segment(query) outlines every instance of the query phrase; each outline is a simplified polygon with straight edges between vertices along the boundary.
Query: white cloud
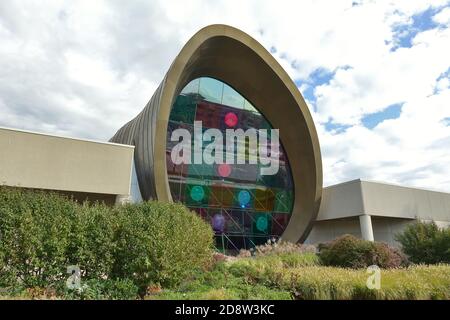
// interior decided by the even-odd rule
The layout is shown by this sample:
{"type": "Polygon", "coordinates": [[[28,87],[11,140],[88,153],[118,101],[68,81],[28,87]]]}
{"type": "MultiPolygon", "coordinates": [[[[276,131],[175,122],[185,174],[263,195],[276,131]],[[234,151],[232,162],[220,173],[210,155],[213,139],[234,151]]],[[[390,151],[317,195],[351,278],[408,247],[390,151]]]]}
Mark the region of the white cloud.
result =
{"type": "Polygon", "coordinates": [[[293,1],[224,1],[181,1],[177,0],[123,1],[10,1],[0,1],[0,125],[74,136],[107,140],[122,125],[136,115],[146,103],[184,43],[200,28],[213,23],[225,23],[240,28],[254,37],[268,49],[276,48],[274,55],[304,92],[314,84],[313,72],[318,69],[331,73],[330,81],[314,88],[315,99],[308,100],[318,129],[323,153],[325,183],[329,184],[360,177],[441,189],[450,191],[450,128],[445,120],[450,117],[448,76],[450,47],[450,10],[448,1],[395,0],[377,1],[293,1]],[[398,48],[401,37],[412,31],[413,17],[431,7],[437,11],[432,20],[439,25],[426,31],[418,30],[411,41],[411,48],[398,48]],[[400,102],[404,103],[400,118],[383,121],[371,130],[360,124],[363,117],[400,102]],[[326,131],[324,124],[329,120],[350,126],[346,130],[326,131]]]}
{"type": "Polygon", "coordinates": [[[382,122],[372,130],[359,125],[353,126],[340,134],[325,132],[322,126],[319,127],[323,152],[326,156],[324,162],[324,175],[330,184],[350,179],[362,178],[393,182],[402,184],[426,187],[441,190],[447,190],[450,182],[450,127],[441,120],[449,115],[450,90],[446,89],[438,94],[413,101],[404,104],[400,118],[386,120],[382,122]]]}
{"type": "Polygon", "coordinates": [[[448,7],[442,10],[437,14],[433,17],[433,20],[438,23],[448,26],[450,23],[450,8],[448,7]]]}
{"type": "Polygon", "coordinates": [[[415,37],[411,48],[400,48],[392,53],[388,48],[378,56],[373,56],[369,59],[355,63],[352,68],[338,70],[334,78],[327,84],[316,87],[317,103],[317,109],[324,122],[330,117],[336,122],[344,124],[357,124],[364,115],[379,111],[392,104],[414,100],[432,94],[437,80],[441,73],[450,67],[450,62],[448,58],[450,38],[450,28],[435,29],[420,33],[415,37]]]}

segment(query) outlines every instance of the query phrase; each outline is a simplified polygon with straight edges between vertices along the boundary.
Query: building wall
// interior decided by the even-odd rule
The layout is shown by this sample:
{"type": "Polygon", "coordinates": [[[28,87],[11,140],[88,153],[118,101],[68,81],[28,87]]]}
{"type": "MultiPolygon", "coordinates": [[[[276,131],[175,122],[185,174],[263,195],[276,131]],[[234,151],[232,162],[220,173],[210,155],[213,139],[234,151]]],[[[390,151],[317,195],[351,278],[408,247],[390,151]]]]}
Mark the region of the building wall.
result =
{"type": "Polygon", "coordinates": [[[305,243],[318,243],[330,241],[344,234],[351,234],[361,238],[361,232],[359,216],[366,215],[371,217],[374,240],[387,243],[391,245],[398,246],[394,236],[400,232],[409,224],[418,220],[429,222],[434,221],[439,227],[450,227],[450,194],[441,192],[400,186],[368,181],[363,181],[359,179],[324,188],[322,201],[318,216],[312,230],[305,243]]]}
{"type": "Polygon", "coordinates": [[[130,146],[60,137],[24,131],[0,128],[0,184],[9,186],[75,192],[90,194],[125,195],[130,194],[130,185],[134,147],[130,146]]]}
{"type": "Polygon", "coordinates": [[[413,223],[416,220],[395,218],[377,217],[372,217],[372,225],[374,233],[374,240],[380,242],[384,242],[392,246],[398,247],[399,243],[395,239],[396,234],[402,232],[405,227],[409,224],[413,223]]]}
{"type": "MultiPolygon", "coordinates": [[[[350,234],[361,239],[361,233],[359,217],[350,217],[351,218],[321,221],[316,221],[312,230],[305,243],[310,244],[315,244],[329,242],[336,238],[345,234],[350,234]]],[[[395,235],[403,230],[405,226],[416,220],[392,218],[374,217],[372,219],[372,224],[374,235],[374,241],[383,242],[393,246],[398,246],[398,244],[395,240],[395,235]]]]}
{"type": "Polygon", "coordinates": [[[374,182],[366,181],[360,181],[362,192],[365,213],[373,216],[377,216],[405,218],[425,220],[446,221],[450,221],[450,194],[448,193],[434,191],[374,182]]]}
{"type": "Polygon", "coordinates": [[[364,213],[364,205],[362,195],[361,185],[359,180],[354,180],[352,181],[346,182],[332,186],[323,189],[322,198],[319,212],[316,220],[323,220],[338,219],[358,216],[364,213]]]}
{"type": "Polygon", "coordinates": [[[305,242],[307,244],[314,244],[323,243],[331,241],[339,236],[346,234],[350,234],[356,237],[360,238],[361,234],[359,222],[359,217],[351,217],[349,218],[332,220],[316,221],[310,234],[305,242]]]}

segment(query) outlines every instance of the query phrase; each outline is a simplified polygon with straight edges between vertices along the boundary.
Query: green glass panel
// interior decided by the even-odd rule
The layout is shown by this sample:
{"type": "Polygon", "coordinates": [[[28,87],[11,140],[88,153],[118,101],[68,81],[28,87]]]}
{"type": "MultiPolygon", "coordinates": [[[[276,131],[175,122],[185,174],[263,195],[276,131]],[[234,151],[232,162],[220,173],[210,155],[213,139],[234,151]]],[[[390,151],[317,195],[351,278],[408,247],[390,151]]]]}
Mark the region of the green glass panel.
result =
{"type": "Polygon", "coordinates": [[[284,190],[277,190],[276,195],[274,211],[288,213],[292,212],[293,194],[291,191],[284,190]]]}
{"type": "Polygon", "coordinates": [[[252,232],[256,235],[262,235],[260,234],[268,235],[270,234],[272,226],[272,216],[268,213],[255,213],[253,216],[254,220],[252,228],[252,232]]]}
{"type": "Polygon", "coordinates": [[[184,123],[188,123],[190,124],[194,122],[195,114],[196,104],[192,97],[181,95],[177,97],[177,98],[172,108],[171,113],[170,120],[172,121],[184,123]]]}
{"type": "Polygon", "coordinates": [[[192,165],[188,165],[188,175],[190,176],[194,176],[198,178],[201,177],[211,177],[215,175],[213,166],[206,164],[190,164],[192,165]]]}
{"type": "Polygon", "coordinates": [[[207,186],[202,185],[198,184],[185,184],[185,201],[186,205],[199,206],[207,205],[210,192],[210,188],[207,186]]]}

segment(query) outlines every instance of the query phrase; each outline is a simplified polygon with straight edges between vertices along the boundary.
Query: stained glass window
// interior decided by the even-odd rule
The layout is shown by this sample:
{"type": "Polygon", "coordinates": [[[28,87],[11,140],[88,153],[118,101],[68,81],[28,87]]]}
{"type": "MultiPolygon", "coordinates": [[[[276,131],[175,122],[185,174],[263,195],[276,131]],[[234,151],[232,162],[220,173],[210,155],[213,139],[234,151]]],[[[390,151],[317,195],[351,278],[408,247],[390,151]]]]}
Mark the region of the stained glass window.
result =
{"type": "MultiPolygon", "coordinates": [[[[182,202],[210,223],[215,233],[217,249],[227,251],[237,251],[243,248],[250,248],[258,244],[265,243],[268,239],[277,238],[281,235],[288,224],[293,204],[293,183],[290,167],[282,145],[280,145],[280,163],[278,172],[273,175],[261,175],[261,163],[253,164],[248,163],[251,145],[247,139],[241,146],[245,149],[239,149],[239,143],[235,143],[234,156],[245,150],[245,164],[225,163],[205,164],[206,163],[176,164],[172,161],[171,152],[179,141],[171,141],[172,131],[182,128],[189,130],[192,140],[192,158],[194,154],[194,121],[202,121],[203,131],[210,128],[220,130],[223,134],[224,161],[226,159],[225,134],[227,129],[272,129],[271,125],[262,115],[257,108],[230,86],[220,81],[210,78],[200,78],[192,81],[182,90],[173,105],[169,119],[167,138],[167,167],[169,179],[169,185],[174,201],[182,202]]],[[[204,142],[200,154],[204,151],[209,142],[204,142]]],[[[270,149],[270,133],[268,136],[270,149]]]]}

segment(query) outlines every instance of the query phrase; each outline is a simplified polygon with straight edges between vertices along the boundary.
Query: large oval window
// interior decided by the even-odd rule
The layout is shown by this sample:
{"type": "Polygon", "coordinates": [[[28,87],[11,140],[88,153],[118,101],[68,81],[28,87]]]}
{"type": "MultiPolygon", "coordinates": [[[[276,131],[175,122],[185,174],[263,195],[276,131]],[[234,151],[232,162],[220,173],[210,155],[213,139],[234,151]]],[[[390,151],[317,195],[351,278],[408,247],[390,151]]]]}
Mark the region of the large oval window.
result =
{"type": "Polygon", "coordinates": [[[212,225],[215,235],[217,249],[225,251],[237,251],[243,248],[249,249],[270,239],[280,237],[289,222],[293,204],[293,182],[288,161],[281,143],[279,147],[277,171],[273,174],[263,174],[261,169],[268,166],[267,161],[261,161],[261,153],[257,153],[264,137],[267,144],[268,156],[272,149],[271,125],[254,106],[230,86],[215,79],[203,77],[191,81],[182,91],[175,101],[170,114],[167,137],[167,166],[170,189],[173,200],[181,202],[196,212],[212,225]],[[227,134],[239,129],[245,132],[249,129],[256,129],[258,145],[255,149],[251,134],[243,140],[234,140],[232,149],[227,142],[227,134]],[[222,164],[219,160],[213,163],[203,157],[205,149],[216,159],[223,158],[222,164]],[[211,152],[212,142],[223,144],[221,156],[217,148],[211,152]],[[255,152],[259,157],[257,163],[251,163],[250,158],[255,152]],[[214,137],[207,137],[208,129],[216,129],[214,137]],[[267,137],[261,136],[260,129],[266,129],[267,137]],[[223,140],[217,140],[219,132],[223,135],[223,140]],[[191,154],[179,152],[190,149],[191,154]],[[180,149],[181,142],[186,148],[180,149]],[[180,161],[187,158],[191,161],[180,161]],[[235,158],[234,162],[226,161],[235,158]],[[240,156],[241,162],[237,160],[240,156]]]}

